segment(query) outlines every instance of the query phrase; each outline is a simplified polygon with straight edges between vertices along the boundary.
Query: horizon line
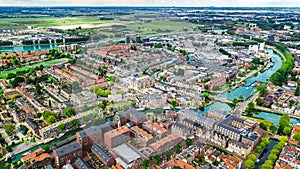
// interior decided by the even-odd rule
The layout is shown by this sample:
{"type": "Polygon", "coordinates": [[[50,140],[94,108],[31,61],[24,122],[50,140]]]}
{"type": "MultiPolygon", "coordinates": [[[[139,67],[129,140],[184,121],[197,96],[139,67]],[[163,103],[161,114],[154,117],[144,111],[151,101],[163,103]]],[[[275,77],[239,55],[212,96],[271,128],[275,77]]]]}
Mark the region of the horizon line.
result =
{"type": "Polygon", "coordinates": [[[27,5],[29,6],[23,5],[8,5],[2,6],[0,5],[1,8],[6,7],[127,7],[132,8],[139,7],[150,8],[148,7],[157,8],[300,8],[300,6],[296,7],[286,6],[248,6],[250,7],[244,6],[111,6],[107,5],[99,6],[94,6],[86,5],[88,6],[82,5],[75,5],[71,6],[63,5],[45,6],[39,5],[27,5]]]}

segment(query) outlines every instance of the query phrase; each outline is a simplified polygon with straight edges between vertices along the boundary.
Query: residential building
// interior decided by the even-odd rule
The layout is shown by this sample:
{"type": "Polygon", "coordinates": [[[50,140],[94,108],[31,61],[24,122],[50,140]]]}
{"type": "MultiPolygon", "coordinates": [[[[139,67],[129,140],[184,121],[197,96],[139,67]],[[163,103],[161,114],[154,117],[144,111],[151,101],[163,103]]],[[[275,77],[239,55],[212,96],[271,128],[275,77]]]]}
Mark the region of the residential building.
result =
{"type": "Polygon", "coordinates": [[[116,164],[116,162],[114,158],[112,156],[108,151],[108,150],[105,149],[99,145],[95,143],[92,147],[91,150],[99,159],[105,166],[109,166],[110,167],[116,164]]]}
{"type": "Polygon", "coordinates": [[[187,109],[183,109],[178,112],[179,119],[182,120],[186,118],[194,121],[198,123],[203,126],[207,127],[208,128],[213,128],[216,122],[214,119],[201,115],[196,112],[192,110],[187,109]]]}
{"type": "Polygon", "coordinates": [[[195,133],[193,129],[193,128],[187,126],[181,123],[177,122],[176,122],[172,125],[171,129],[171,133],[176,134],[180,136],[185,139],[186,138],[193,136],[195,133]]]}
{"type": "Polygon", "coordinates": [[[226,155],[222,153],[222,154],[218,156],[217,161],[222,162],[219,164],[219,168],[234,169],[240,169],[242,165],[242,161],[238,158],[234,156],[228,155],[226,155]]]}
{"type": "Polygon", "coordinates": [[[165,152],[170,149],[171,149],[181,142],[183,140],[179,135],[175,134],[171,134],[162,139],[150,145],[150,146],[153,150],[155,152],[160,154],[161,153],[165,152]]]}
{"type": "Polygon", "coordinates": [[[81,158],[77,158],[77,160],[75,162],[76,167],[79,169],[91,169],[91,167],[81,158]]]}
{"type": "Polygon", "coordinates": [[[250,154],[251,150],[251,145],[249,144],[234,140],[230,140],[228,143],[228,145],[227,149],[229,152],[238,154],[240,156],[245,158],[246,157],[250,154]]]}
{"type": "Polygon", "coordinates": [[[153,136],[137,126],[134,126],[130,128],[131,133],[133,133],[133,134],[138,141],[144,145],[142,146],[147,146],[152,143],[154,142],[153,136]]]}
{"type": "Polygon", "coordinates": [[[107,132],[112,130],[113,129],[110,124],[106,123],[98,126],[93,126],[89,128],[83,130],[76,133],[76,140],[82,147],[84,151],[89,149],[94,143],[101,145],[104,143],[104,134],[107,132]]]}
{"type": "Polygon", "coordinates": [[[25,119],[25,124],[24,122],[25,125],[29,130],[32,134],[39,134],[39,125],[38,127],[37,123],[30,119],[25,119]]]}
{"type": "Polygon", "coordinates": [[[65,164],[69,164],[75,162],[78,157],[82,158],[82,150],[81,145],[77,142],[75,141],[70,143],[54,149],[53,151],[53,155],[55,163],[55,164],[57,167],[61,167],[65,165],[65,164]]]}
{"type": "Polygon", "coordinates": [[[117,124],[119,128],[122,125],[126,124],[128,122],[132,122],[136,125],[141,126],[144,121],[145,123],[146,119],[146,118],[143,112],[139,112],[135,109],[132,109],[128,110],[119,114],[115,115],[115,120],[116,126],[117,124]]]}
{"type": "Polygon", "coordinates": [[[288,144],[286,144],[281,152],[277,161],[276,160],[276,165],[275,167],[276,169],[281,167],[282,165],[286,165],[285,169],[291,167],[289,168],[299,169],[300,167],[300,160],[298,158],[300,152],[298,148],[292,145],[288,144]]]}
{"type": "Polygon", "coordinates": [[[143,77],[133,78],[133,79],[131,83],[131,86],[136,89],[138,89],[148,87],[154,85],[155,81],[154,79],[149,76],[141,76],[143,77]]]}
{"type": "Polygon", "coordinates": [[[153,121],[147,121],[143,123],[142,128],[150,132],[150,133],[154,133],[155,134],[160,138],[161,138],[166,136],[168,131],[164,128],[157,124],[152,122],[153,121]]]}
{"type": "Polygon", "coordinates": [[[130,131],[128,127],[127,126],[123,126],[116,129],[109,131],[104,134],[104,141],[107,146],[111,148],[113,148],[124,143],[128,142],[130,139],[130,131]]]}

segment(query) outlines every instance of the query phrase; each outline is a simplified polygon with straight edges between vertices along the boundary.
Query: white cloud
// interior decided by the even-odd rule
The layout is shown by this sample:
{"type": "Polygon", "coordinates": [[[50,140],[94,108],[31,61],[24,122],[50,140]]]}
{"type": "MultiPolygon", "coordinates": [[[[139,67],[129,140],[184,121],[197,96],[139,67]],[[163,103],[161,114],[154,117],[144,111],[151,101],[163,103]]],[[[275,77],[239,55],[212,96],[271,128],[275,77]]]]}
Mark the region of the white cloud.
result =
{"type": "Polygon", "coordinates": [[[0,0],[0,6],[193,6],[197,7],[206,6],[227,6],[232,7],[243,6],[248,7],[248,6],[252,7],[259,6],[270,6],[291,7],[300,6],[300,0],[0,0]]]}

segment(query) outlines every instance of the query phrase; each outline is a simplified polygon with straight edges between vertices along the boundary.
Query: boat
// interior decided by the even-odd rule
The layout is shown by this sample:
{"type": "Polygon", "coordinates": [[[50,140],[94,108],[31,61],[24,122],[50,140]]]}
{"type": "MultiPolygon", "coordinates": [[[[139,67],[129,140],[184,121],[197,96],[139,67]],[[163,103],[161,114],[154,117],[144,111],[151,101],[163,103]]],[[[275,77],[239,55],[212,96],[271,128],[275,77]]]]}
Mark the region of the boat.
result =
{"type": "Polygon", "coordinates": [[[22,156],[25,156],[31,153],[29,150],[27,153],[26,151],[23,155],[22,153],[22,156]]]}
{"type": "Polygon", "coordinates": [[[84,125],[81,125],[80,128],[82,128],[86,127],[85,123],[84,125]]]}
{"type": "Polygon", "coordinates": [[[58,134],[56,138],[58,138],[62,137],[65,133],[60,133],[59,136],[58,134]]]}
{"type": "Polygon", "coordinates": [[[44,139],[44,143],[47,143],[53,140],[54,140],[54,138],[50,138],[45,140],[44,139]]]}
{"type": "Polygon", "coordinates": [[[248,90],[248,87],[246,87],[246,90],[248,90]]]}

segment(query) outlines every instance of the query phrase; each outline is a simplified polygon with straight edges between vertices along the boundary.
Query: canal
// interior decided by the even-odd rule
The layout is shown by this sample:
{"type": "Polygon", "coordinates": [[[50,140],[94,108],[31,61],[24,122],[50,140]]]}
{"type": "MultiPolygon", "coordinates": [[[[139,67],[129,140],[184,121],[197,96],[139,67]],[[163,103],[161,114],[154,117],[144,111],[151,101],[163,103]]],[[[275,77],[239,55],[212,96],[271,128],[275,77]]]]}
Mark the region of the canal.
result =
{"type": "Polygon", "coordinates": [[[1,46],[0,49],[0,54],[3,53],[21,52],[23,51],[24,52],[38,50],[48,50],[57,48],[57,44],[50,44],[46,45],[34,45],[18,46],[1,46]]]}

